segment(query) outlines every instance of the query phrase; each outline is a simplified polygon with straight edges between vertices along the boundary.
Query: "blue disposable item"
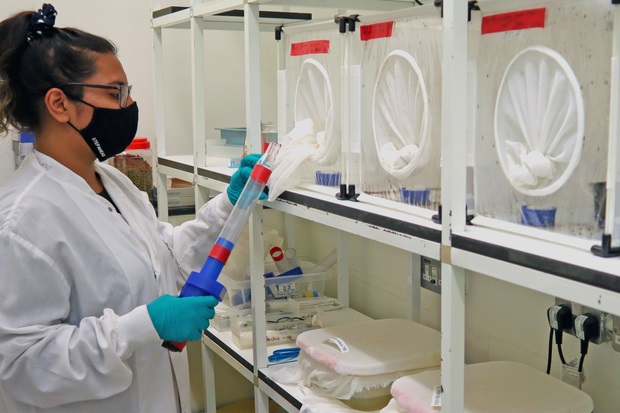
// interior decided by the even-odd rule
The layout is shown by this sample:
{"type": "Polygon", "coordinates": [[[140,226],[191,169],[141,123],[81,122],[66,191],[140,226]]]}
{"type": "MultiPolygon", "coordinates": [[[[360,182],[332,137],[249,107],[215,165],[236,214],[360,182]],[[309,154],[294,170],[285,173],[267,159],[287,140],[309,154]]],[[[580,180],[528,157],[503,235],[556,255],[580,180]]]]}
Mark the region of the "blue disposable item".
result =
{"type": "MultiPolygon", "coordinates": [[[[217,281],[223,267],[249,219],[255,205],[262,193],[271,173],[279,147],[277,143],[271,143],[265,152],[256,163],[231,213],[210,252],[208,257],[200,271],[191,273],[181,291],[180,297],[212,295],[221,301],[225,292],[224,286],[217,281]]],[[[185,346],[183,342],[164,341],[163,346],[172,351],[182,351],[185,346]]]]}
{"type": "Polygon", "coordinates": [[[301,350],[299,347],[294,347],[290,348],[287,348],[276,350],[268,357],[268,361],[272,363],[277,363],[282,362],[293,361],[297,359],[301,350]]]}
{"type": "Polygon", "coordinates": [[[525,225],[537,227],[553,227],[555,223],[556,207],[544,208],[533,208],[523,205],[521,209],[521,223],[525,225]]]}
{"type": "Polygon", "coordinates": [[[335,172],[317,171],[315,174],[315,183],[319,185],[325,186],[336,187],[340,185],[341,177],[341,172],[335,172]]]}
{"type": "Polygon", "coordinates": [[[242,158],[240,157],[232,157],[234,158],[230,158],[229,161],[228,167],[231,168],[239,168],[241,163],[242,158]]]}
{"type": "Polygon", "coordinates": [[[163,295],[147,305],[148,312],[154,326],[159,336],[163,340],[169,340],[178,342],[198,340],[201,336],[201,331],[209,327],[209,320],[215,316],[214,308],[219,302],[216,297],[210,296],[186,297],[183,298],[169,295],[163,295]]]}
{"type": "Polygon", "coordinates": [[[401,202],[413,205],[419,206],[423,206],[427,205],[429,201],[430,189],[414,189],[400,188],[401,196],[401,202]]]}

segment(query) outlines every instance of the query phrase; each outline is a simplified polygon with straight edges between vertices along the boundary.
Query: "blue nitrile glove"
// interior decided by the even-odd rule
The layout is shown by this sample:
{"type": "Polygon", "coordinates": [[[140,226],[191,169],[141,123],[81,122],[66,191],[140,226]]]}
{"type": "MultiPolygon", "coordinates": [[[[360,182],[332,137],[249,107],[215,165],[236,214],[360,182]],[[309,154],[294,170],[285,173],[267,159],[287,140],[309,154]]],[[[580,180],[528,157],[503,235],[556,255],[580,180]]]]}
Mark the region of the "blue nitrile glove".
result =
{"type": "MultiPolygon", "coordinates": [[[[253,168],[262,155],[260,154],[247,154],[241,161],[239,169],[232,175],[227,191],[228,198],[233,205],[235,205],[251,174],[253,168]]],[[[266,199],[266,194],[262,192],[260,199],[266,199]]]]}
{"type": "Polygon", "coordinates": [[[214,308],[219,302],[216,297],[210,296],[180,297],[168,295],[163,295],[147,305],[147,309],[157,333],[161,339],[176,342],[194,341],[200,339],[203,330],[209,328],[209,320],[215,316],[214,308]]]}

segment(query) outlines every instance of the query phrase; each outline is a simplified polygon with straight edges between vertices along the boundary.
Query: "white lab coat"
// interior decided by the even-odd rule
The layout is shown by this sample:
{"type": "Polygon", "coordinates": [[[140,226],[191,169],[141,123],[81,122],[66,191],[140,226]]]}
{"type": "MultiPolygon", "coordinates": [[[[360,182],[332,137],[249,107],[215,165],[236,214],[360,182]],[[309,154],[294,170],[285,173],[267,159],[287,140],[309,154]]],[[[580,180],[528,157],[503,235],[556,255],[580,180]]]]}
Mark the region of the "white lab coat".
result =
{"type": "Polygon", "coordinates": [[[14,413],[19,412],[124,412],[175,412],[180,410],[185,413],[190,411],[189,377],[186,353],[172,353],[163,348],[145,306],[162,293],[177,295],[179,287],[190,271],[200,269],[233,206],[225,195],[219,195],[199,210],[196,219],[176,228],[158,221],[144,193],[137,190],[128,178],[111,166],[99,163],[96,167],[106,189],[120,210],[120,215],[108,201],[93,192],[83,179],[48,156],[37,153],[29,155],[5,187],[0,188],[0,412],[14,413]]]}

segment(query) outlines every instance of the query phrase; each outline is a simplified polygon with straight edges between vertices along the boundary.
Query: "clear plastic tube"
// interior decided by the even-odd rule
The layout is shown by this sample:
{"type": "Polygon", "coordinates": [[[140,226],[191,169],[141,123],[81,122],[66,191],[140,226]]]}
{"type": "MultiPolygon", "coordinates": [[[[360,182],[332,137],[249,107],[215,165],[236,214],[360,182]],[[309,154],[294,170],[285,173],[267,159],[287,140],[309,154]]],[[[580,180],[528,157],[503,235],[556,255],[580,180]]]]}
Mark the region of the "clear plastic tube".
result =
{"type": "MultiPolygon", "coordinates": [[[[259,198],[270,176],[279,147],[278,143],[271,143],[254,167],[250,176],[221,232],[201,270],[190,274],[180,293],[180,297],[212,295],[221,301],[225,291],[224,286],[216,281],[221,271],[247,223],[255,205],[259,198]]],[[[182,351],[186,343],[175,343],[165,341],[163,346],[172,351],[182,351]]]]}
{"type": "Polygon", "coordinates": [[[317,263],[309,271],[310,274],[314,273],[323,272],[327,271],[327,270],[337,263],[337,250],[333,249],[331,252],[326,255],[317,263]]]}
{"type": "Polygon", "coordinates": [[[276,247],[271,248],[269,252],[279,272],[278,276],[279,275],[295,275],[302,274],[302,272],[299,261],[296,257],[296,250],[293,248],[289,248],[284,252],[280,247],[276,246],[276,247]]]}

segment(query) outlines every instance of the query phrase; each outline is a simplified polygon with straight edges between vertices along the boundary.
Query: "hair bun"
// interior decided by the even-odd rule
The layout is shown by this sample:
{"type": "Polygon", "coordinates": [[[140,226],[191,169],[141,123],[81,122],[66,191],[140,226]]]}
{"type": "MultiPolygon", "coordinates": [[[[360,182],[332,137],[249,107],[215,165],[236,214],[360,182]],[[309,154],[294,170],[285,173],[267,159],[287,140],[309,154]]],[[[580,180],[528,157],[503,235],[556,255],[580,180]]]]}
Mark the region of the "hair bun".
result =
{"type": "Polygon", "coordinates": [[[33,12],[30,17],[27,36],[28,41],[42,37],[45,32],[53,28],[57,14],[57,12],[53,5],[44,2],[41,9],[36,12],[33,12]]]}

